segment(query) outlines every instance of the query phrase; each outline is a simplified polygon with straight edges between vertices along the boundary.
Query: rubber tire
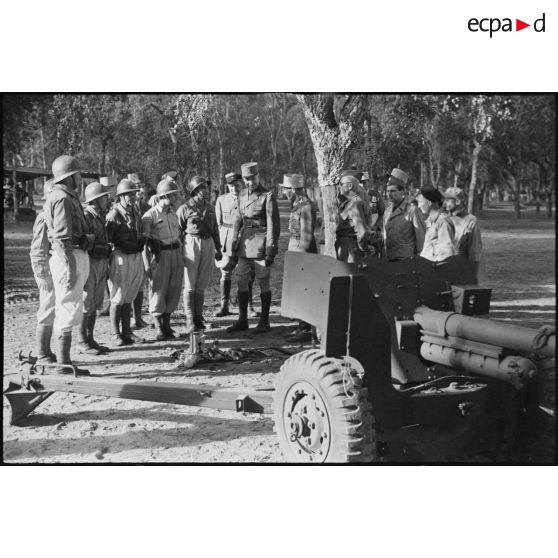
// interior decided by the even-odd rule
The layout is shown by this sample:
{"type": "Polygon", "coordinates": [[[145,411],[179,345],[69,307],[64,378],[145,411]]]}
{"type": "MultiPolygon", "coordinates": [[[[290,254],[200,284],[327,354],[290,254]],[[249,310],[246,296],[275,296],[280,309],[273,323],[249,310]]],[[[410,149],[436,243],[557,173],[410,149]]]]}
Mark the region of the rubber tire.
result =
{"type": "Polygon", "coordinates": [[[274,400],[274,412],[275,428],[283,455],[288,462],[310,462],[308,455],[300,454],[289,438],[290,433],[286,431],[284,417],[286,399],[291,387],[300,382],[308,382],[318,393],[324,402],[329,420],[330,444],[326,455],[313,454],[311,462],[316,463],[324,462],[329,463],[372,462],[377,461],[376,434],[372,409],[367,390],[362,384],[362,379],[352,373],[355,384],[348,389],[348,398],[343,387],[343,374],[340,360],[327,357],[320,350],[310,349],[291,356],[282,366],[275,383],[274,400]]]}

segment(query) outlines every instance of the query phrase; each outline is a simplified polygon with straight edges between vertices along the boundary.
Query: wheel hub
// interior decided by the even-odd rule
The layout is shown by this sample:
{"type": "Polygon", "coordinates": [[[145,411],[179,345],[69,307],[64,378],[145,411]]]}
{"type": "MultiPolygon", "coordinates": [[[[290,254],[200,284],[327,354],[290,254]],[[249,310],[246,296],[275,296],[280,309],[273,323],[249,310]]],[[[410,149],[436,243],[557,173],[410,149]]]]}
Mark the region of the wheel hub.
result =
{"type": "Polygon", "coordinates": [[[290,447],[293,452],[300,460],[315,462],[324,461],[328,453],[331,439],[331,428],[325,403],[318,391],[310,384],[306,382],[299,382],[292,385],[285,397],[284,412],[285,430],[288,434],[290,447]]]}

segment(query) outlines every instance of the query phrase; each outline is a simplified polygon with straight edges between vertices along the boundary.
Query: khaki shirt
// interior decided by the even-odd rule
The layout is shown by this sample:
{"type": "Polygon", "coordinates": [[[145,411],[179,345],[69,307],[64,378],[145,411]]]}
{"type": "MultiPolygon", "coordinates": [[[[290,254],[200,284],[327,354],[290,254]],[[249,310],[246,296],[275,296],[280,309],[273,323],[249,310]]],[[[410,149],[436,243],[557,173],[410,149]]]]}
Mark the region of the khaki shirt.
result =
{"type": "Polygon", "coordinates": [[[180,229],[183,235],[190,234],[199,236],[203,238],[213,237],[216,251],[221,251],[221,246],[214,206],[205,201],[198,203],[191,199],[177,209],[177,216],[180,229]]]}
{"type": "Polygon", "coordinates": [[[157,204],[146,212],[141,219],[142,225],[142,231],[145,237],[160,241],[164,245],[168,245],[174,242],[180,242],[180,228],[177,216],[171,207],[166,211],[157,204]]]}
{"type": "Polygon", "coordinates": [[[218,197],[215,206],[215,211],[223,254],[232,256],[232,248],[241,226],[241,216],[239,208],[239,201],[237,197],[230,193],[226,193],[218,197]]]}
{"type": "Polygon", "coordinates": [[[63,258],[68,257],[73,253],[73,249],[78,245],[82,236],[88,232],[88,227],[85,218],[84,212],[77,193],[73,190],[62,184],[56,184],[53,188],[51,195],[48,196],[44,206],[45,218],[48,229],[48,236],[53,249],[63,258]]]}
{"type": "Polygon", "coordinates": [[[482,242],[480,229],[477,218],[472,214],[462,211],[463,212],[451,214],[451,219],[455,229],[455,243],[458,254],[474,262],[480,262],[482,254],[482,242]]]}
{"type": "Polygon", "coordinates": [[[90,234],[94,234],[96,243],[100,243],[107,244],[108,242],[105,224],[105,219],[91,204],[84,207],[84,213],[88,226],[88,231],[90,234]]]}
{"type": "Polygon", "coordinates": [[[420,256],[434,262],[438,262],[457,254],[455,246],[455,230],[451,218],[440,209],[430,214],[426,220],[426,231],[423,249],[420,256]]]}
{"type": "Polygon", "coordinates": [[[423,247],[426,227],[425,220],[417,206],[411,204],[409,200],[403,200],[395,209],[393,203],[389,203],[383,215],[384,234],[384,244],[387,258],[391,260],[398,260],[415,256],[421,253],[423,247]]]}
{"type": "Polygon", "coordinates": [[[48,231],[45,219],[45,214],[43,210],[37,216],[33,228],[33,235],[30,250],[30,254],[31,264],[34,276],[40,279],[46,279],[51,276],[49,265],[50,253],[51,245],[48,239],[48,231]]]}

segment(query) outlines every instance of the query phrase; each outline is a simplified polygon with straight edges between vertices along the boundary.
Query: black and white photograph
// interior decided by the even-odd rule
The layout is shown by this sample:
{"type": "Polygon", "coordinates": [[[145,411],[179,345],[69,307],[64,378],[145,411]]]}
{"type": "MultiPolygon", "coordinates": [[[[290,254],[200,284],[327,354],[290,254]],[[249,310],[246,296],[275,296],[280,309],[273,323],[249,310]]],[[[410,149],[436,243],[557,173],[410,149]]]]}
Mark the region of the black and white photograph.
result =
{"type": "Polygon", "coordinates": [[[550,94],[460,93],[433,94],[295,93],[4,94],[2,99],[4,227],[3,461],[10,464],[215,463],[522,464],[549,464],[555,461],[555,215],[556,97],[550,94]]]}

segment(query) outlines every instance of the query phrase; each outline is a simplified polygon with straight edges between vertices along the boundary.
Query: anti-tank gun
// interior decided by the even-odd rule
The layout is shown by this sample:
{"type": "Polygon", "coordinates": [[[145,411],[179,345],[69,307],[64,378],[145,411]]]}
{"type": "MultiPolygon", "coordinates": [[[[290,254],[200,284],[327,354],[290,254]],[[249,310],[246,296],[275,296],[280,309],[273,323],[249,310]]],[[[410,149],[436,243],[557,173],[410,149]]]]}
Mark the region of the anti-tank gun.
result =
{"type": "Polygon", "coordinates": [[[529,329],[481,317],[489,312],[491,291],[474,284],[473,269],[458,256],[436,264],[420,257],[394,263],[370,257],[358,265],[339,262],[328,257],[288,252],[285,259],[282,314],[314,324],[321,336],[320,348],[299,353],[285,362],[276,383],[274,397],[275,423],[284,455],[291,461],[363,461],[403,459],[445,461],[470,457],[486,450],[496,454],[514,445],[520,436],[533,436],[538,416],[538,376],[540,371],[554,365],[555,335],[553,328],[529,329]]]}

